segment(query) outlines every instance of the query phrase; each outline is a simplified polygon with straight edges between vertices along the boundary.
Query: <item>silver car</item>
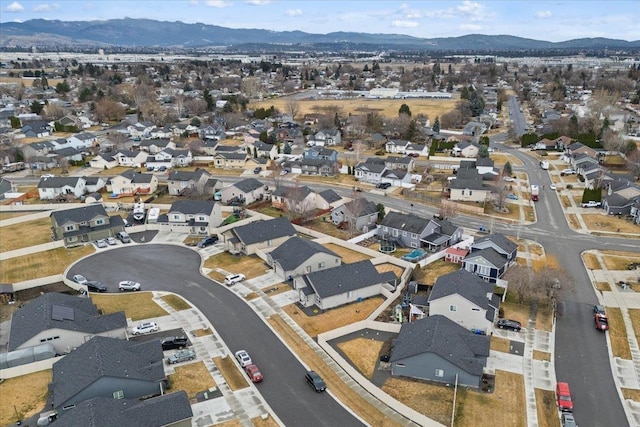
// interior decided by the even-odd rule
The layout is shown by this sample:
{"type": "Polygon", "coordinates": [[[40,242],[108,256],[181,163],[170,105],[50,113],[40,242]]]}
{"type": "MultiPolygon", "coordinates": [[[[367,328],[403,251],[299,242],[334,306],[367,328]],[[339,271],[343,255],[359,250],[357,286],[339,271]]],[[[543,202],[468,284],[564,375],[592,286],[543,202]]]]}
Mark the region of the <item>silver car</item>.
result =
{"type": "Polygon", "coordinates": [[[138,291],[141,289],[141,285],[139,283],[132,281],[120,281],[118,287],[120,292],[121,291],[138,291]]]}
{"type": "Polygon", "coordinates": [[[173,364],[191,360],[194,360],[196,357],[196,351],[192,349],[183,349],[170,356],[169,356],[167,360],[169,364],[173,364]]]}

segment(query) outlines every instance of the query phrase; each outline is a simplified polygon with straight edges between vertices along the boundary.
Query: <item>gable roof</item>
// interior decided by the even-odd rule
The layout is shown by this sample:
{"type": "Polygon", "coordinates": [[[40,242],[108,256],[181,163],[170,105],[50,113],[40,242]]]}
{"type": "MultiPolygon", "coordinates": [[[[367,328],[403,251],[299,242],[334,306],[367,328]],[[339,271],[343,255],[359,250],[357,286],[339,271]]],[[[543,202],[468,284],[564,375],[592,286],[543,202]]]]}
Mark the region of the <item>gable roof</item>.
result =
{"type": "Polygon", "coordinates": [[[329,297],[370,286],[387,282],[395,281],[397,276],[392,272],[379,273],[369,259],[361,261],[311,273],[303,276],[304,282],[321,298],[329,297]]]}
{"type": "Polygon", "coordinates": [[[309,187],[302,185],[304,186],[281,186],[277,188],[272,194],[272,196],[282,197],[294,201],[302,201],[308,197],[313,191],[309,187]]]}
{"type": "Polygon", "coordinates": [[[253,244],[286,236],[296,236],[296,231],[290,222],[286,217],[280,217],[272,219],[255,221],[245,225],[234,227],[231,231],[238,239],[246,245],[253,244]]]}
{"type": "Polygon", "coordinates": [[[479,307],[487,309],[493,293],[494,284],[485,281],[480,277],[463,269],[454,272],[438,277],[429,296],[429,302],[451,295],[457,294],[463,297],[479,307]]]}
{"type": "Polygon", "coordinates": [[[378,212],[376,203],[370,201],[365,198],[357,198],[348,202],[343,205],[350,213],[356,217],[360,217],[373,214],[378,212]]]}
{"type": "Polygon", "coordinates": [[[205,169],[199,169],[194,171],[179,171],[177,170],[173,172],[168,176],[168,180],[173,181],[181,181],[185,182],[193,180],[194,181],[199,181],[203,174],[209,177],[213,176],[205,169]]]}
{"type": "Polygon", "coordinates": [[[242,192],[247,193],[265,186],[261,182],[254,178],[248,178],[237,182],[232,185],[242,192]]]}
{"type": "Polygon", "coordinates": [[[57,225],[61,225],[68,222],[72,222],[76,223],[80,222],[87,221],[98,216],[108,217],[108,215],[102,204],[93,204],[85,206],[77,208],[55,211],[50,214],[50,217],[52,217],[57,225]]]}
{"type": "Polygon", "coordinates": [[[509,254],[517,249],[517,244],[513,242],[506,237],[500,233],[492,233],[492,234],[478,238],[475,241],[472,245],[472,248],[477,247],[479,243],[488,242],[492,242],[506,253],[509,254]]]}
{"type": "Polygon", "coordinates": [[[8,346],[10,351],[15,349],[39,333],[51,329],[58,329],[79,332],[86,334],[96,334],[121,328],[125,328],[127,324],[124,312],[120,312],[107,315],[100,315],[96,306],[87,298],[82,298],[59,293],[45,293],[26,304],[12,314],[11,327],[8,346]]]}
{"type": "Polygon", "coordinates": [[[58,407],[63,403],[102,377],[109,377],[113,380],[119,379],[136,380],[151,382],[159,382],[165,378],[162,347],[159,340],[153,340],[142,342],[137,342],[107,337],[95,336],[72,352],[53,364],[53,378],[50,387],[54,409],[58,407]]]}
{"type": "Polygon", "coordinates": [[[154,176],[153,174],[148,174],[137,171],[133,169],[129,169],[129,170],[122,172],[119,176],[129,179],[133,183],[149,183],[153,180],[154,176]]]}
{"type": "Polygon", "coordinates": [[[306,239],[295,236],[290,238],[274,250],[269,254],[272,259],[280,264],[285,271],[292,270],[298,267],[312,256],[318,253],[323,253],[340,258],[340,256],[319,243],[306,239]]]}
{"type": "Polygon", "coordinates": [[[394,342],[394,346],[391,355],[390,361],[395,362],[407,358],[425,353],[434,353],[463,370],[475,375],[482,375],[486,363],[486,359],[489,355],[489,337],[472,333],[448,318],[440,315],[434,315],[409,323],[402,324],[398,337],[394,342]]]}
{"type": "Polygon", "coordinates": [[[318,195],[328,203],[330,204],[334,202],[338,201],[342,199],[342,197],[337,194],[334,190],[330,189],[318,193],[318,195]]]}
{"type": "Polygon", "coordinates": [[[79,177],[41,177],[38,183],[38,188],[61,188],[67,186],[75,188],[80,180],[85,178],[79,177]]]}
{"type": "MultiPolygon", "coordinates": [[[[481,258],[496,268],[500,268],[506,264],[507,260],[506,256],[502,255],[493,248],[489,247],[478,251],[473,252],[467,255],[463,260],[463,262],[468,262],[476,259],[481,258]]],[[[478,264],[475,261],[474,264],[478,264]]]]}
{"type": "Polygon", "coordinates": [[[430,220],[425,218],[419,217],[412,214],[405,214],[405,213],[390,211],[392,212],[387,213],[380,226],[385,226],[391,228],[405,231],[417,234],[421,234],[428,224],[430,220]]]}

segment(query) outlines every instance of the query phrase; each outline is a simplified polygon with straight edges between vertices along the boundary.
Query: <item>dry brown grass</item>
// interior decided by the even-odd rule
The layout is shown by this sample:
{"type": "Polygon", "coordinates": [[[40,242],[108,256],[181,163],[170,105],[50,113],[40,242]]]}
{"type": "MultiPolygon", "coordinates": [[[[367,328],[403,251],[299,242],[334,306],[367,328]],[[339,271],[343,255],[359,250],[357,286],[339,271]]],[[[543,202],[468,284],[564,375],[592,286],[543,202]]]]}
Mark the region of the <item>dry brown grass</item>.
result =
{"type": "Polygon", "coordinates": [[[201,337],[211,335],[213,334],[213,332],[210,328],[206,328],[204,329],[200,329],[194,330],[192,331],[195,336],[197,337],[201,337]]]}
{"type": "Polygon", "coordinates": [[[422,268],[415,270],[416,279],[420,282],[427,284],[431,284],[435,283],[436,279],[441,276],[447,274],[451,273],[460,269],[460,264],[453,263],[445,261],[443,258],[439,260],[429,264],[422,268]]]}
{"type": "Polygon", "coordinates": [[[310,369],[318,372],[325,381],[327,386],[340,402],[345,405],[371,425],[376,426],[395,426],[397,425],[375,406],[370,404],[347,385],[335,372],[331,367],[327,366],[319,355],[303,341],[297,333],[278,315],[273,315],[268,320],[270,324],[291,350],[301,358],[310,369]]]}
{"type": "Polygon", "coordinates": [[[533,350],[533,359],[536,360],[551,362],[551,355],[550,353],[537,350],[533,350]]]}
{"type": "Polygon", "coordinates": [[[152,292],[134,292],[136,293],[116,294],[102,294],[92,293],[90,294],[92,301],[104,314],[108,314],[117,312],[124,311],[127,318],[131,318],[132,322],[140,320],[168,315],[168,313],[154,301],[152,292]]]}
{"type": "Polygon", "coordinates": [[[0,282],[5,283],[14,283],[63,273],[68,266],[79,259],[96,251],[92,244],[69,249],[65,248],[60,248],[29,254],[8,260],[0,261],[0,282]]]}
{"type": "Polygon", "coordinates": [[[537,311],[536,318],[536,329],[551,332],[553,324],[553,312],[551,307],[539,307],[537,311]]]}
{"type": "Polygon", "coordinates": [[[19,420],[25,419],[38,413],[44,409],[48,393],[48,385],[52,379],[52,370],[45,370],[13,378],[7,379],[0,383],[0,425],[6,426],[19,420]]]}
{"type": "Polygon", "coordinates": [[[373,297],[362,301],[352,303],[323,312],[325,313],[309,316],[299,310],[295,303],[288,305],[282,308],[292,319],[312,337],[316,337],[319,334],[325,332],[359,321],[366,319],[370,314],[384,302],[384,298],[380,297],[373,297]]]}
{"type": "MultiPolygon", "coordinates": [[[[329,177],[318,176],[300,175],[295,180],[302,183],[309,182],[314,182],[327,184],[332,185],[337,183],[343,185],[349,185],[353,186],[355,185],[362,186],[362,183],[357,183],[353,175],[341,174],[335,176],[329,177]]],[[[374,155],[375,150],[372,150],[371,155],[374,155]]],[[[340,147],[333,147],[338,148],[338,152],[340,147]]],[[[366,155],[366,152],[362,154],[366,155]]]]}
{"type": "Polygon", "coordinates": [[[598,213],[599,214],[583,214],[582,217],[587,226],[588,229],[594,231],[599,231],[618,232],[622,234],[618,237],[625,237],[624,233],[640,233],[640,227],[625,220],[619,217],[615,216],[598,213]]]}
{"type": "Polygon", "coordinates": [[[515,320],[519,321],[525,328],[528,323],[530,307],[527,305],[518,304],[507,302],[503,302],[505,303],[501,303],[500,308],[502,308],[504,312],[504,318],[515,320]]]}
{"type": "Polygon", "coordinates": [[[331,243],[323,244],[323,246],[330,250],[334,252],[342,258],[343,263],[349,264],[352,263],[368,259],[372,258],[371,257],[362,253],[346,248],[342,246],[331,243]]]}
{"type": "Polygon", "coordinates": [[[177,311],[180,311],[192,308],[182,297],[173,294],[169,294],[161,297],[161,299],[171,306],[171,307],[177,311]]]}
{"type": "Polygon", "coordinates": [[[393,272],[396,276],[398,278],[400,278],[404,272],[404,268],[401,267],[390,263],[384,263],[375,266],[376,270],[380,273],[388,272],[389,271],[393,272]]]}
{"type": "Polygon", "coordinates": [[[373,378],[374,372],[379,355],[384,343],[376,340],[363,338],[358,338],[345,342],[340,342],[337,346],[357,368],[364,376],[370,379],[373,378]]]}
{"type": "Polygon", "coordinates": [[[270,416],[268,418],[264,419],[260,417],[258,417],[251,419],[251,422],[254,427],[279,427],[279,425],[275,419],[274,417],[270,416]]]}
{"type": "Polygon", "coordinates": [[[175,367],[175,374],[168,375],[171,385],[171,392],[182,390],[186,391],[189,399],[195,398],[197,393],[204,391],[216,386],[216,383],[207,369],[203,361],[197,362],[175,367]]]}
{"type": "Polygon", "coordinates": [[[560,427],[560,421],[558,416],[558,412],[555,399],[555,393],[552,391],[539,389],[535,389],[536,404],[538,419],[538,427],[560,427]]]}
{"type": "MultiPolygon", "coordinates": [[[[371,112],[376,112],[383,116],[397,118],[399,109],[402,104],[407,104],[409,107],[413,116],[421,114],[433,118],[437,116],[442,117],[442,115],[454,109],[458,99],[443,100],[433,99],[371,99],[357,98],[355,99],[340,99],[302,100],[298,101],[299,109],[298,117],[302,117],[307,114],[314,113],[321,113],[329,108],[337,107],[339,115],[343,116],[354,115],[365,115],[371,112]]],[[[249,104],[248,108],[263,108],[267,109],[272,106],[280,111],[286,111],[289,100],[284,98],[275,98],[257,102],[253,102],[249,104]]]]}
{"type": "Polygon", "coordinates": [[[621,388],[621,390],[625,399],[628,399],[632,400],[636,402],[640,402],[640,390],[636,389],[621,388]]]}
{"type": "Polygon", "coordinates": [[[449,425],[453,407],[453,388],[441,385],[408,379],[392,377],[385,381],[382,390],[391,396],[420,413],[445,425],[449,425]]]}
{"type": "Polygon", "coordinates": [[[526,427],[526,415],[524,410],[505,410],[505,408],[525,408],[524,380],[522,375],[501,371],[496,371],[495,384],[495,390],[492,394],[483,393],[467,389],[459,389],[459,403],[456,412],[455,426],[465,427],[470,426],[526,427]]]}
{"type": "Polygon", "coordinates": [[[322,218],[318,218],[304,223],[303,226],[311,230],[321,233],[343,240],[348,240],[356,236],[362,234],[358,231],[352,231],[339,229],[333,222],[329,221],[323,221],[322,218]]]}
{"type": "MultiPolygon", "coordinates": [[[[281,283],[262,289],[262,291],[266,293],[269,297],[292,290],[291,286],[286,283],[281,283]]],[[[258,293],[252,292],[244,297],[246,300],[252,300],[258,297],[258,293]]]]}
{"type": "Polygon", "coordinates": [[[512,155],[504,153],[499,153],[493,152],[490,156],[494,161],[496,166],[503,166],[507,161],[511,163],[512,166],[523,166],[522,161],[516,157],[512,155]]]}
{"type": "Polygon", "coordinates": [[[599,261],[597,256],[595,254],[591,253],[583,253],[582,256],[583,261],[586,267],[586,268],[591,270],[594,269],[598,270],[602,268],[599,261]]]}
{"type": "Polygon", "coordinates": [[[233,391],[236,391],[245,388],[249,386],[245,373],[238,369],[235,363],[232,355],[227,355],[227,357],[216,357],[212,359],[224,378],[226,382],[233,391]]]}
{"type": "Polygon", "coordinates": [[[51,218],[41,218],[39,219],[22,222],[10,226],[0,227],[0,252],[5,252],[51,242],[51,218]]]}
{"type": "Polygon", "coordinates": [[[602,292],[609,291],[611,291],[611,288],[608,282],[596,282],[595,286],[597,287],[595,288],[602,292]]]}
{"type": "MultiPolygon", "coordinates": [[[[628,313],[631,320],[634,332],[636,338],[640,343],[640,309],[628,309],[628,313]]],[[[609,311],[609,308],[607,308],[607,315],[609,311]]]]}
{"type": "Polygon", "coordinates": [[[269,270],[267,265],[257,256],[232,255],[227,252],[223,252],[207,258],[204,263],[204,268],[214,269],[209,275],[213,280],[223,281],[226,275],[223,273],[215,271],[215,268],[220,268],[231,273],[242,273],[249,279],[263,275],[269,270]]]}
{"type": "Polygon", "coordinates": [[[581,229],[581,225],[577,218],[576,214],[567,214],[566,217],[568,221],[568,225],[573,229],[576,230],[581,229]]]}
{"type": "Polygon", "coordinates": [[[631,359],[631,354],[628,342],[625,325],[622,316],[620,308],[614,307],[607,307],[607,314],[609,321],[609,337],[611,342],[612,352],[613,356],[625,359],[631,359]]]}
{"type": "Polygon", "coordinates": [[[508,353],[510,348],[510,340],[502,338],[495,336],[491,336],[490,339],[490,350],[498,351],[501,352],[508,353]]]}
{"type": "Polygon", "coordinates": [[[29,215],[30,215],[34,212],[0,212],[0,220],[5,220],[18,217],[29,215]]]}
{"type": "Polygon", "coordinates": [[[627,270],[628,265],[633,262],[640,262],[640,253],[629,253],[613,254],[609,252],[602,257],[606,267],[610,270],[627,270]]]}

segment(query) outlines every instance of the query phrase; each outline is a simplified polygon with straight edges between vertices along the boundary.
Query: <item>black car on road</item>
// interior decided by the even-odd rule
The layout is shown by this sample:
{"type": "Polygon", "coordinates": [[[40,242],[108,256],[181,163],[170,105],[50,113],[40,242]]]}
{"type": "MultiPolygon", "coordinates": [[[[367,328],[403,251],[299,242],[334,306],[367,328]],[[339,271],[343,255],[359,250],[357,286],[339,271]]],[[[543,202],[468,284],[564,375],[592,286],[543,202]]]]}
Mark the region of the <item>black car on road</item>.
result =
{"type": "Polygon", "coordinates": [[[308,371],[305,376],[305,379],[316,392],[321,392],[326,390],[326,385],[322,378],[314,371],[308,371]]]}
{"type": "Polygon", "coordinates": [[[100,282],[91,280],[86,282],[87,290],[90,292],[106,292],[107,290],[107,286],[100,282]]]}
{"type": "Polygon", "coordinates": [[[187,347],[190,343],[187,337],[182,336],[180,337],[167,337],[162,340],[162,350],[181,349],[187,347]]]}

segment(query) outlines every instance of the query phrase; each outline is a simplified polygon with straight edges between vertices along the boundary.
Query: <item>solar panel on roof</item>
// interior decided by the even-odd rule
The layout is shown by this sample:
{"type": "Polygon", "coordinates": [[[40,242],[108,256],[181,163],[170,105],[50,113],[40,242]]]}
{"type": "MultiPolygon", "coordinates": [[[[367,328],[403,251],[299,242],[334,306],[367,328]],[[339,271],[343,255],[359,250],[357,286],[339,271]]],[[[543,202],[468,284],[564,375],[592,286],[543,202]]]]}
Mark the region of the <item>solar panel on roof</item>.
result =
{"type": "Polygon", "coordinates": [[[60,321],[64,320],[74,320],[74,310],[70,307],[66,307],[58,305],[53,305],[52,308],[51,319],[60,321]]]}

